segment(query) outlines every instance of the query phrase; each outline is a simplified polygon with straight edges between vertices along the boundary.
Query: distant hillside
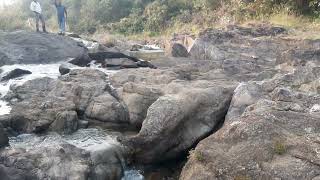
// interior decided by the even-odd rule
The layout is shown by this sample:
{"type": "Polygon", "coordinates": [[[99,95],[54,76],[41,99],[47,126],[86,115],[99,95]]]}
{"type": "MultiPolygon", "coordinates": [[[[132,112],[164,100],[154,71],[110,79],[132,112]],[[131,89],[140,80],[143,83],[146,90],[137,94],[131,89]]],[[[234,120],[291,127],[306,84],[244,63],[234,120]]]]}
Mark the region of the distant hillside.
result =
{"type": "MultiPolygon", "coordinates": [[[[215,24],[225,24],[245,21],[255,19],[266,19],[274,14],[281,13],[300,16],[301,15],[310,18],[317,19],[319,15],[318,10],[318,0],[64,0],[63,2],[68,8],[69,12],[69,16],[68,20],[69,30],[80,33],[93,33],[98,30],[102,30],[115,33],[130,34],[135,34],[145,32],[150,32],[150,34],[156,34],[170,29],[179,30],[183,27],[189,31],[193,31],[203,27],[209,27],[215,24]]],[[[0,11],[0,28],[6,30],[21,29],[28,28],[28,18],[32,17],[32,13],[29,10],[29,4],[32,0],[22,0],[17,2],[11,7],[6,7],[11,11],[0,11]]],[[[41,1],[49,28],[56,29],[57,26],[55,9],[50,0],[41,1]]]]}

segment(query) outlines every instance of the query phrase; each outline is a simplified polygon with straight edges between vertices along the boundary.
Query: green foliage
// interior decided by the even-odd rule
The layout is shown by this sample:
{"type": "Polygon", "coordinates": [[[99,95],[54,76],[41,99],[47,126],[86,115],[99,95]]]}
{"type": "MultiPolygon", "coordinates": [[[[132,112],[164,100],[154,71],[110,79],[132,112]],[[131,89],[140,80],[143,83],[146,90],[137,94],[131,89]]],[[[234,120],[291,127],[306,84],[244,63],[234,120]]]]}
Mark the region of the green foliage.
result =
{"type": "Polygon", "coordinates": [[[111,30],[114,32],[116,32],[124,34],[132,34],[141,33],[144,29],[144,19],[140,16],[142,16],[141,11],[140,9],[136,9],[126,18],[121,19],[120,22],[116,23],[111,25],[111,30]]]}
{"type": "Polygon", "coordinates": [[[27,27],[27,17],[34,14],[28,13],[25,11],[23,11],[24,4],[23,2],[19,2],[18,6],[16,7],[16,11],[9,11],[6,7],[2,9],[0,9],[0,29],[4,30],[13,31],[11,30],[26,29],[27,27]]]}
{"type": "Polygon", "coordinates": [[[163,5],[160,1],[156,1],[147,6],[144,12],[144,16],[146,20],[145,25],[145,30],[150,31],[158,32],[164,29],[165,27],[165,23],[168,18],[167,16],[168,12],[168,8],[164,3],[163,5]]]}
{"type": "MultiPolygon", "coordinates": [[[[80,33],[93,33],[100,29],[125,34],[133,34],[147,32],[151,35],[155,35],[167,30],[169,28],[180,26],[187,27],[208,27],[226,17],[240,21],[244,21],[252,19],[260,19],[267,18],[275,14],[285,12],[289,14],[304,15],[310,16],[314,18],[320,18],[320,9],[317,0],[64,0],[63,3],[67,8],[68,12],[68,30],[80,33]]],[[[0,28],[6,30],[23,29],[27,28],[26,21],[34,15],[29,11],[30,0],[20,0],[9,9],[12,11],[4,11],[0,10],[0,28]]],[[[56,30],[57,26],[56,10],[53,5],[53,0],[40,1],[43,8],[44,16],[47,21],[49,29],[56,30]]]]}

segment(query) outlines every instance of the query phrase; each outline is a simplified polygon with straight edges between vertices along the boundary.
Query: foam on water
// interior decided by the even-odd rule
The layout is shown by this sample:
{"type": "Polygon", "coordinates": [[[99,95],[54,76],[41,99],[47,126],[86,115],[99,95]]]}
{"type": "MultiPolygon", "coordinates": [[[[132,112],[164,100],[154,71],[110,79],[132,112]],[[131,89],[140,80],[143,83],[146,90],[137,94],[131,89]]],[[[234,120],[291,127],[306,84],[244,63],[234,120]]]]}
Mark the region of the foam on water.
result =
{"type": "Polygon", "coordinates": [[[120,180],[142,180],[146,179],[144,177],[139,170],[126,170],[124,173],[124,177],[120,180]]]}
{"type": "Polygon", "coordinates": [[[22,148],[28,150],[45,147],[55,147],[61,144],[66,143],[71,144],[81,149],[88,150],[88,151],[92,150],[96,150],[99,146],[103,145],[105,148],[107,144],[108,145],[120,145],[114,136],[109,135],[105,132],[101,130],[95,129],[81,129],[76,132],[70,135],[60,135],[57,133],[51,133],[41,136],[33,134],[23,134],[16,137],[10,137],[9,140],[10,146],[13,148],[22,148]]]}
{"type": "MultiPolygon", "coordinates": [[[[0,116],[1,115],[9,114],[11,110],[11,108],[8,104],[8,103],[2,100],[1,99],[2,98],[7,94],[10,89],[11,84],[12,85],[21,85],[27,81],[39,78],[47,77],[55,79],[59,76],[60,76],[59,69],[60,63],[55,63],[57,64],[36,64],[26,65],[22,64],[10,65],[2,66],[1,68],[3,71],[1,75],[2,76],[7,73],[13,70],[18,68],[30,71],[33,73],[22,77],[10,80],[5,82],[0,82],[0,116]]],[[[108,70],[101,67],[93,63],[91,65],[90,63],[90,68],[96,69],[105,73],[109,75],[114,73],[117,71],[112,70],[108,70]]],[[[83,69],[86,67],[75,67],[77,68],[72,68],[75,69],[83,69]]]]}
{"type": "MultiPolygon", "coordinates": [[[[40,136],[33,134],[23,134],[16,137],[11,137],[9,143],[12,148],[22,148],[27,150],[31,150],[36,148],[53,147],[57,148],[64,143],[68,143],[85,150],[90,151],[99,149],[104,148],[108,145],[119,145],[119,143],[114,136],[111,136],[102,131],[95,129],[82,129],[70,135],[66,135],[62,136],[56,133],[51,133],[46,135],[40,136]]],[[[10,90],[10,86],[15,85],[21,85],[26,82],[38,78],[47,77],[55,79],[60,76],[59,69],[60,63],[55,64],[24,65],[22,64],[1,66],[1,68],[3,71],[1,76],[17,68],[27,70],[32,72],[32,74],[28,75],[18,78],[10,80],[6,82],[0,82],[0,115],[10,114],[11,108],[5,101],[1,100],[8,92],[10,90]]],[[[144,177],[139,170],[129,169],[124,172],[124,176],[121,180],[144,180],[144,177]]],[[[118,71],[104,69],[95,63],[90,64],[90,68],[96,69],[101,71],[108,75],[113,74],[118,71]]],[[[77,67],[73,69],[85,69],[82,67],[77,67]]]]}
{"type": "MultiPolygon", "coordinates": [[[[12,79],[8,81],[0,83],[0,90],[1,98],[7,94],[9,90],[11,85],[21,85],[27,81],[38,78],[44,77],[57,78],[59,75],[59,68],[60,64],[49,64],[41,65],[43,64],[35,65],[29,65],[18,64],[14,65],[10,65],[2,66],[1,69],[3,70],[2,75],[3,75],[17,68],[27,70],[32,72],[32,74],[24,76],[20,78],[12,79]]],[[[10,114],[11,108],[7,103],[7,102],[0,100],[0,115],[10,114]]]]}
{"type": "Polygon", "coordinates": [[[25,82],[34,79],[44,77],[56,78],[60,75],[59,70],[59,68],[60,64],[51,64],[41,65],[43,64],[37,65],[28,65],[18,64],[16,65],[10,65],[2,66],[1,68],[4,72],[1,74],[5,74],[13,70],[18,68],[30,71],[32,72],[32,74],[24,76],[20,78],[10,80],[6,82],[0,83],[0,92],[3,96],[4,95],[9,91],[10,86],[14,84],[17,85],[21,85],[25,82]]]}
{"type": "Polygon", "coordinates": [[[11,108],[7,103],[7,102],[0,100],[0,115],[2,115],[9,114],[11,110],[11,108]]]}
{"type": "MultiPolygon", "coordinates": [[[[81,149],[86,150],[90,152],[99,150],[101,148],[105,148],[109,146],[116,145],[120,146],[119,142],[117,141],[115,136],[110,135],[106,132],[101,130],[95,129],[81,129],[74,133],[70,135],[60,135],[56,133],[50,133],[45,135],[25,134],[20,135],[16,137],[9,137],[9,143],[11,148],[20,149],[24,149],[27,151],[33,151],[40,148],[60,148],[60,145],[66,143],[71,144],[81,149]]],[[[131,169],[127,169],[124,173],[124,177],[120,180],[144,180],[144,177],[139,170],[131,169]]],[[[123,165],[125,169],[125,164],[123,164],[123,165]]]]}

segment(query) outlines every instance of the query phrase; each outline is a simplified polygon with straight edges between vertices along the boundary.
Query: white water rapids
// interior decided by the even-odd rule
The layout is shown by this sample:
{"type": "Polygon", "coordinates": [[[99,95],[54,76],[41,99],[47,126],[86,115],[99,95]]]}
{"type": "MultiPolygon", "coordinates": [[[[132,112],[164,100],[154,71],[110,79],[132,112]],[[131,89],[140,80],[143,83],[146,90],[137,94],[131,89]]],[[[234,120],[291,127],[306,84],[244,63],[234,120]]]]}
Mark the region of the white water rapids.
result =
{"type": "MultiPolygon", "coordinates": [[[[61,144],[66,143],[73,145],[78,148],[86,150],[90,152],[93,151],[99,151],[99,149],[103,150],[113,146],[120,146],[119,142],[117,142],[116,137],[112,135],[108,135],[108,133],[104,131],[96,129],[81,129],[76,132],[70,135],[64,135],[62,136],[56,133],[51,133],[44,135],[39,136],[34,134],[22,134],[16,137],[11,137],[9,141],[11,148],[24,149],[27,151],[37,151],[37,149],[46,148],[59,148],[61,144]]],[[[124,173],[124,177],[120,180],[144,180],[144,176],[140,174],[140,170],[128,169],[124,173]]],[[[125,169],[125,167],[124,160],[123,161],[123,165],[125,169]]]]}
{"type": "MultiPolygon", "coordinates": [[[[10,89],[10,86],[15,85],[21,85],[25,82],[34,79],[44,77],[56,78],[60,75],[59,70],[59,68],[60,64],[31,65],[27,65],[18,64],[14,65],[10,65],[2,66],[1,68],[3,71],[1,75],[2,76],[15,69],[18,68],[25,70],[31,71],[33,73],[32,74],[24,76],[20,78],[12,79],[8,81],[4,82],[0,82],[0,92],[1,96],[0,97],[2,98],[7,94],[10,89]]],[[[2,115],[9,114],[11,110],[11,107],[4,101],[0,99],[0,115],[2,115]]]]}
{"type": "MultiPolygon", "coordinates": [[[[10,138],[10,144],[12,148],[18,148],[31,149],[35,147],[40,148],[44,146],[50,146],[61,143],[62,141],[67,142],[76,146],[83,149],[92,148],[98,148],[100,144],[115,143],[116,140],[110,136],[105,132],[100,132],[96,130],[79,130],[75,133],[71,135],[67,136],[61,136],[57,134],[53,134],[44,136],[39,136],[32,134],[28,134],[20,135],[17,137],[10,138]]],[[[10,114],[11,108],[9,104],[2,99],[10,90],[10,86],[14,86],[21,85],[27,81],[32,80],[38,78],[49,77],[54,79],[60,77],[59,69],[60,63],[56,64],[40,64],[24,65],[22,64],[8,65],[0,67],[2,71],[0,77],[2,77],[12,70],[19,68],[25,70],[31,71],[33,74],[26,75],[19,78],[14,79],[4,82],[0,82],[0,115],[10,114]]],[[[122,180],[144,180],[143,174],[141,175],[140,171],[132,169],[127,169],[124,173],[122,180]]],[[[100,68],[92,64],[90,68],[94,68],[99,70],[107,74],[110,74],[116,72],[100,68]]]]}
{"type": "MultiPolygon", "coordinates": [[[[3,76],[9,72],[13,70],[18,68],[32,72],[32,74],[23,76],[23,77],[12,79],[8,81],[2,82],[0,82],[0,115],[10,114],[11,108],[7,102],[3,101],[2,98],[7,94],[10,89],[10,86],[15,85],[21,85],[27,81],[39,78],[47,77],[55,79],[60,75],[59,71],[59,67],[62,63],[58,63],[56,64],[34,64],[26,65],[22,64],[8,65],[0,67],[3,71],[0,75],[0,77],[3,76]]],[[[95,64],[91,64],[90,68],[94,68],[99,70],[107,74],[111,74],[115,72],[115,71],[108,70],[101,68],[95,64]]],[[[77,69],[82,69],[82,67],[77,67],[77,69]]]]}

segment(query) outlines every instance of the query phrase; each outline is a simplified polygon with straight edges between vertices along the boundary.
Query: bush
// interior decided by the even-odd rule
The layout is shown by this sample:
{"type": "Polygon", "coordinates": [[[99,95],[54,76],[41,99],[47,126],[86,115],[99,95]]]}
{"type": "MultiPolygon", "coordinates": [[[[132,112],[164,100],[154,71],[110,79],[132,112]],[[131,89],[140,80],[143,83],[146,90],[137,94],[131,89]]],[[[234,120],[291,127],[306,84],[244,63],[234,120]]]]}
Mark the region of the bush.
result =
{"type": "Polygon", "coordinates": [[[156,1],[147,6],[143,14],[146,20],[144,27],[145,30],[147,31],[151,31],[158,32],[165,29],[166,25],[165,23],[168,18],[167,16],[168,12],[168,8],[164,3],[163,5],[160,1],[156,1]]]}
{"type": "Polygon", "coordinates": [[[112,31],[124,34],[134,34],[142,32],[144,29],[144,19],[142,16],[141,10],[139,9],[135,9],[137,10],[134,10],[132,14],[131,14],[126,18],[121,19],[120,22],[112,24],[111,27],[111,29],[112,31]]]}
{"type": "MultiPolygon", "coordinates": [[[[179,26],[183,27],[197,27],[202,28],[211,27],[217,24],[221,21],[230,22],[240,22],[253,19],[263,20],[280,13],[285,13],[296,16],[305,15],[314,18],[320,18],[320,8],[317,0],[63,0],[68,10],[68,24],[71,31],[82,33],[94,33],[100,29],[105,29],[124,34],[133,34],[145,32],[156,35],[170,28],[174,25],[177,30],[179,26]]],[[[9,8],[12,11],[6,11],[0,10],[0,28],[6,30],[27,29],[26,21],[32,14],[29,9],[30,0],[19,1],[9,8]]],[[[43,8],[44,16],[47,21],[49,29],[57,29],[56,12],[51,0],[47,1],[40,1],[43,8]]]]}
{"type": "Polygon", "coordinates": [[[2,30],[11,31],[21,29],[28,29],[27,15],[22,11],[9,11],[1,10],[0,8],[0,29],[2,30]]]}

